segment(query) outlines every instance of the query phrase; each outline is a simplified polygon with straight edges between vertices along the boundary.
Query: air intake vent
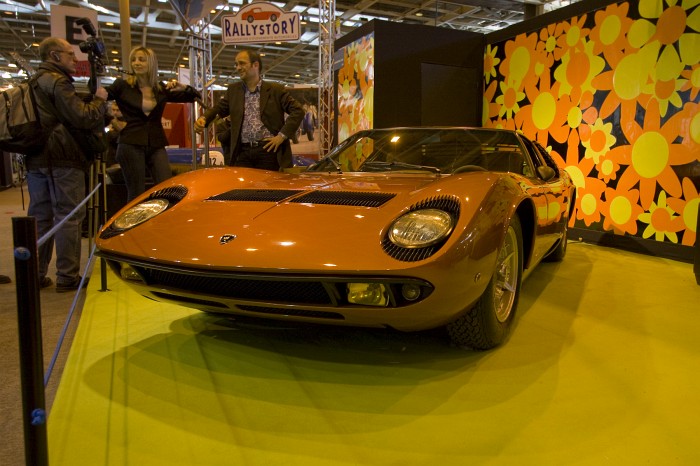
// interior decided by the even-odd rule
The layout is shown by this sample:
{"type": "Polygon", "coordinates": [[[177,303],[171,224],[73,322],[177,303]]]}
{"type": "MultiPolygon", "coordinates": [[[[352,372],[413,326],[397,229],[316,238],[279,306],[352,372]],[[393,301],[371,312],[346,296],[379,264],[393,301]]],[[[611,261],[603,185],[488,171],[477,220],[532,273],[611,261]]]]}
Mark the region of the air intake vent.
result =
{"type": "Polygon", "coordinates": [[[165,188],[154,192],[149,195],[147,199],[165,199],[169,201],[170,207],[176,204],[186,196],[188,191],[187,188],[181,185],[165,188]]]}
{"type": "Polygon", "coordinates": [[[254,189],[237,189],[210,197],[208,200],[217,201],[239,201],[262,202],[279,202],[302,192],[298,190],[276,190],[254,189]]]}
{"type": "Polygon", "coordinates": [[[318,204],[351,206],[370,207],[379,207],[396,196],[392,193],[377,193],[355,192],[329,191],[320,190],[307,193],[292,200],[290,202],[301,203],[318,204]]]}

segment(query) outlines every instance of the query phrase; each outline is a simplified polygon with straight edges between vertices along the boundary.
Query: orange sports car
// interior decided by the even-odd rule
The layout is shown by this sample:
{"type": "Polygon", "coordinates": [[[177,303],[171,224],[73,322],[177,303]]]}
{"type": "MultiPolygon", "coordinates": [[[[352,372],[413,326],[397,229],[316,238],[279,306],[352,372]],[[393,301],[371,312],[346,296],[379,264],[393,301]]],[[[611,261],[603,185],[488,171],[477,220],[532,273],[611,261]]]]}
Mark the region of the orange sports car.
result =
{"type": "Polygon", "coordinates": [[[566,253],[567,225],[574,203],[575,189],[571,180],[542,147],[514,131],[477,128],[412,128],[362,130],[335,147],[329,155],[300,173],[284,173],[234,167],[199,169],[167,180],[131,202],[104,225],[96,241],[101,256],[124,281],[146,297],[219,314],[336,325],[383,327],[412,331],[442,327],[456,345],[485,350],[505,341],[516,310],[523,277],[543,259],[561,260],[566,253]]]}

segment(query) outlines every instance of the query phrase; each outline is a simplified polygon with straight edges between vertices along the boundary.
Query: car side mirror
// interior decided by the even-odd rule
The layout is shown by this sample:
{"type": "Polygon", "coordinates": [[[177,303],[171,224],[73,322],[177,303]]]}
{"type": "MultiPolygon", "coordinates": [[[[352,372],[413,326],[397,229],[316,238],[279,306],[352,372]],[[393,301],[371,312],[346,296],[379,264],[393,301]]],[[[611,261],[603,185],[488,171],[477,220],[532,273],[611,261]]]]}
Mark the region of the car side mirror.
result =
{"type": "Polygon", "coordinates": [[[544,180],[544,181],[548,181],[550,180],[556,176],[556,172],[555,171],[552,167],[548,166],[538,166],[537,168],[537,172],[540,178],[544,180]]]}

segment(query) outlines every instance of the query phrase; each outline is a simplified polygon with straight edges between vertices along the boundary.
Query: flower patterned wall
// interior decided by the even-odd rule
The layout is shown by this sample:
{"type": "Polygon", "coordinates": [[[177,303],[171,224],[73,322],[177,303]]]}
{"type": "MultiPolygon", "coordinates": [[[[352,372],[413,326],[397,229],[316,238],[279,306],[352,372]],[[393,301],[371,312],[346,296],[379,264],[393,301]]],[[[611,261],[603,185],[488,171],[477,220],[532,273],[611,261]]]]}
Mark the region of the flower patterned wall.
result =
{"type": "Polygon", "coordinates": [[[484,56],[485,87],[483,125],[520,130],[546,147],[560,166],[564,166],[577,185],[577,199],[570,226],[691,246],[695,243],[700,193],[700,0],[642,0],[614,4],[487,47],[484,56]]]}
{"type": "Polygon", "coordinates": [[[374,58],[374,33],[371,33],[343,47],[340,51],[343,57],[342,66],[339,70],[336,78],[337,86],[337,115],[338,141],[342,141],[358,131],[373,128],[374,58]]]}

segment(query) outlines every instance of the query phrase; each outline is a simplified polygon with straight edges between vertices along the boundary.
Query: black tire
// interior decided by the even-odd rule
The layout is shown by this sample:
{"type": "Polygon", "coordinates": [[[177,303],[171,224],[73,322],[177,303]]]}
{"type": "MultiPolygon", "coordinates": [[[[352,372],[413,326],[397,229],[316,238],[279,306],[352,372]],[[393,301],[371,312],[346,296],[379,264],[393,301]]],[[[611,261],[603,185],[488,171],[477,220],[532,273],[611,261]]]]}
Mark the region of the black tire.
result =
{"type": "Polygon", "coordinates": [[[275,22],[277,19],[277,15],[274,14],[270,16],[270,18],[271,22],[275,22]]]}
{"type": "Polygon", "coordinates": [[[554,250],[543,259],[546,262],[558,262],[562,261],[565,257],[567,249],[568,237],[568,219],[565,219],[564,224],[564,230],[563,235],[561,239],[554,250]]]}
{"type": "Polygon", "coordinates": [[[519,218],[516,216],[512,218],[506,234],[498,253],[494,272],[486,289],[475,305],[465,314],[446,326],[448,334],[452,342],[458,346],[479,350],[487,350],[499,345],[507,338],[519,299],[522,280],[523,250],[522,230],[519,218]]]}

